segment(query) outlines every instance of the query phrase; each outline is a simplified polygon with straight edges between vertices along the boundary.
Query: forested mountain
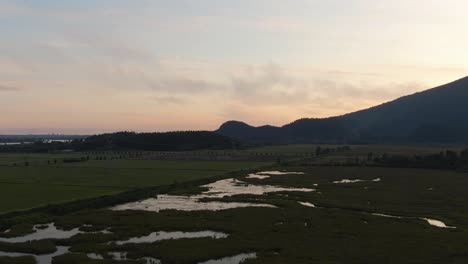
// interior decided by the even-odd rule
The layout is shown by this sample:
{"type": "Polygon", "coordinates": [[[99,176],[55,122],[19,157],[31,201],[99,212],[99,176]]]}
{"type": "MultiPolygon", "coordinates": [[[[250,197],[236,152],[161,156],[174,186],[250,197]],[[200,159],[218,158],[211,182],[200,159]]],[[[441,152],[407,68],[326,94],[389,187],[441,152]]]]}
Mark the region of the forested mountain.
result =
{"type": "Polygon", "coordinates": [[[468,142],[468,76],[454,82],[392,101],[381,105],[341,116],[321,119],[301,119],[287,125],[280,127],[265,126],[261,127],[253,127],[241,122],[229,121],[222,125],[216,132],[228,136],[249,142],[268,143],[360,143],[391,143],[395,142],[402,143],[450,143],[463,143],[468,142]]]}

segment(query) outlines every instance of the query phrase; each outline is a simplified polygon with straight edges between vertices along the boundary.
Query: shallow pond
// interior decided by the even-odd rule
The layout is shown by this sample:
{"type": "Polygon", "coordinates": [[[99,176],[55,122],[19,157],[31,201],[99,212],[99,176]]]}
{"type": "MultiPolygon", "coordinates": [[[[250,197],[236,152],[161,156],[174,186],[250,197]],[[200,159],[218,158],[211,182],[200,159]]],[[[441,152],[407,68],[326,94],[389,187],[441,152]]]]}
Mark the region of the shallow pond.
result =
{"type": "Polygon", "coordinates": [[[449,226],[448,226],[443,222],[439,220],[426,218],[420,217],[406,217],[390,215],[377,213],[372,213],[372,215],[377,216],[385,217],[389,218],[404,219],[404,218],[411,219],[419,219],[424,221],[428,223],[429,225],[440,228],[445,228],[454,229],[457,227],[449,226]]]}
{"type": "Polygon", "coordinates": [[[102,260],[105,258],[102,255],[94,253],[89,253],[88,252],[87,257],[94,260],[102,260]]]}
{"type": "Polygon", "coordinates": [[[159,232],[154,232],[147,236],[131,238],[128,240],[114,242],[118,245],[121,245],[133,243],[151,243],[159,241],[168,240],[178,239],[195,238],[211,238],[216,239],[227,238],[228,234],[218,232],[210,231],[188,232],[179,232],[181,231],[173,232],[167,232],[161,231],[159,232]]]}
{"type": "Polygon", "coordinates": [[[6,238],[0,238],[0,242],[15,243],[20,243],[39,240],[48,239],[67,239],[72,237],[78,234],[87,233],[97,233],[110,234],[111,232],[106,229],[102,231],[94,232],[82,232],[79,228],[75,228],[71,230],[65,231],[67,230],[61,230],[56,227],[54,223],[50,223],[45,225],[35,225],[33,228],[33,233],[18,237],[6,238]]]}
{"type": "Polygon", "coordinates": [[[23,236],[18,237],[6,238],[0,238],[0,242],[17,243],[46,239],[67,239],[73,236],[82,232],[77,228],[67,231],[57,229],[54,223],[52,223],[45,225],[37,225],[33,227],[34,233],[23,236]],[[44,226],[46,228],[38,228],[44,226]]]}
{"type": "MultiPolygon", "coordinates": [[[[127,252],[109,252],[108,254],[111,256],[113,260],[117,261],[121,261],[134,260],[127,257],[127,252]]],[[[145,258],[138,259],[136,260],[141,260],[145,261],[145,264],[159,264],[162,262],[159,260],[154,258],[148,257],[143,257],[145,258]]],[[[98,256],[102,257],[103,256],[98,255],[98,256]]],[[[89,258],[89,255],[88,256],[89,258]]]]}
{"type": "Polygon", "coordinates": [[[307,207],[315,208],[316,206],[313,204],[309,202],[297,202],[300,204],[307,207]]]}
{"type": "Polygon", "coordinates": [[[203,193],[205,197],[212,198],[221,198],[231,196],[244,194],[253,195],[262,195],[266,193],[277,192],[311,192],[315,189],[305,188],[293,188],[281,187],[265,185],[259,185],[249,184],[245,182],[239,180],[233,179],[226,179],[202,186],[203,187],[209,188],[209,190],[203,193]]]}
{"type": "Polygon", "coordinates": [[[220,198],[243,194],[250,195],[262,195],[266,193],[277,192],[311,192],[315,189],[301,188],[288,188],[265,185],[255,185],[234,179],[228,179],[201,186],[209,189],[205,192],[199,195],[187,196],[159,195],[155,198],[146,199],[146,200],[119,205],[110,209],[115,210],[135,210],[154,211],[158,212],[162,210],[169,210],[171,209],[185,211],[190,211],[209,210],[213,211],[247,207],[266,207],[275,208],[275,206],[268,204],[245,203],[227,202],[219,202],[215,201],[211,202],[202,202],[199,200],[206,198],[220,198]]]}
{"type": "Polygon", "coordinates": [[[272,177],[270,176],[283,175],[301,175],[306,174],[302,172],[298,172],[272,171],[264,171],[262,172],[258,172],[253,174],[249,174],[246,178],[251,179],[264,179],[272,177]]]}
{"type": "Polygon", "coordinates": [[[354,179],[355,180],[348,179],[344,179],[337,181],[333,181],[333,183],[338,184],[346,184],[362,182],[380,182],[381,180],[381,178],[375,178],[377,179],[370,180],[354,179]]]}
{"type": "Polygon", "coordinates": [[[248,179],[263,179],[270,178],[270,176],[266,175],[253,174],[249,174],[249,175],[245,177],[248,179]]]}
{"type": "Polygon", "coordinates": [[[165,210],[196,211],[205,211],[203,210],[215,211],[248,207],[260,207],[275,208],[275,206],[268,204],[225,202],[219,202],[215,201],[211,202],[201,202],[198,200],[205,197],[193,196],[181,196],[163,195],[159,195],[155,198],[152,198],[141,201],[125,204],[113,207],[112,210],[120,211],[125,210],[138,210],[158,212],[165,210]]]}
{"type": "Polygon", "coordinates": [[[247,254],[240,254],[235,256],[229,257],[224,258],[216,260],[211,260],[204,262],[198,263],[201,264],[238,264],[242,263],[247,260],[257,258],[257,254],[255,253],[251,253],[247,254]]]}
{"type": "Polygon", "coordinates": [[[51,264],[54,257],[64,255],[68,253],[69,253],[69,247],[65,247],[59,246],[58,248],[57,246],[57,251],[52,254],[44,255],[38,255],[28,254],[18,253],[0,252],[0,256],[3,257],[17,257],[28,256],[32,256],[36,259],[36,263],[39,264],[51,264]]]}

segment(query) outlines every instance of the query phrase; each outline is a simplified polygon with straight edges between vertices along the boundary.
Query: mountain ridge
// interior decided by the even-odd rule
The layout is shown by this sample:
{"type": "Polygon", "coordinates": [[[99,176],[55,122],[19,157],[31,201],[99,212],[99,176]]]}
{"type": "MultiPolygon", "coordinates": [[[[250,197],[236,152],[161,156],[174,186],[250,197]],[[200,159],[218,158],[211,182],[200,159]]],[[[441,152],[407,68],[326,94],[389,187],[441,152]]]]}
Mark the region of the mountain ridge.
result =
{"type": "Polygon", "coordinates": [[[391,101],[365,109],[338,116],[323,118],[302,118],[280,127],[272,126],[263,126],[255,127],[240,121],[229,121],[223,124],[215,132],[244,141],[256,143],[348,143],[358,142],[379,143],[407,142],[411,143],[418,142],[438,143],[455,142],[468,142],[468,108],[466,104],[468,100],[468,76],[455,81],[423,91],[401,97],[391,101]]]}

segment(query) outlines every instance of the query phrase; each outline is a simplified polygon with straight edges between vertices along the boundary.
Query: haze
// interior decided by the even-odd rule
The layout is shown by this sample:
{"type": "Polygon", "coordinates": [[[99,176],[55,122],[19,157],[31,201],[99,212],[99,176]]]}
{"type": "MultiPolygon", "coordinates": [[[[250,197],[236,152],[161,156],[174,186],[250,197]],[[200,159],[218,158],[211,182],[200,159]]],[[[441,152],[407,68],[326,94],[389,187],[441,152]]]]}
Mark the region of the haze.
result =
{"type": "Polygon", "coordinates": [[[302,117],[325,117],[347,113],[449,82],[467,75],[468,65],[467,0],[403,0],[385,1],[363,0],[338,1],[222,0],[128,0],[76,1],[66,0],[16,1],[0,0],[0,133],[94,133],[119,130],[156,131],[199,129],[213,130],[226,120],[241,120],[254,124],[284,124],[302,117]]]}

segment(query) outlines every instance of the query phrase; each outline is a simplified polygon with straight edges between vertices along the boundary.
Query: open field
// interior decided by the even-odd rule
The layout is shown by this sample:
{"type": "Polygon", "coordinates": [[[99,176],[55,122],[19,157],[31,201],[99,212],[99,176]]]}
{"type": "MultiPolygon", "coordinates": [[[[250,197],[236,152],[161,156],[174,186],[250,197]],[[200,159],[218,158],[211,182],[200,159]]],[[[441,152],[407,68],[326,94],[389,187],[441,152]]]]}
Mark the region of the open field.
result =
{"type": "Polygon", "coordinates": [[[228,172],[262,166],[269,163],[243,161],[169,161],[147,160],[93,160],[77,163],[65,163],[59,162],[64,158],[84,156],[80,154],[55,155],[49,154],[29,154],[25,155],[13,154],[1,154],[0,159],[4,166],[0,166],[0,213],[16,210],[20,210],[45,205],[51,203],[55,204],[67,201],[117,193],[131,189],[169,184],[210,177],[228,172]],[[47,160],[60,160],[57,164],[48,165],[47,160]],[[28,166],[23,165],[26,161],[30,162],[28,166]],[[18,166],[11,166],[16,162],[18,166]]]}
{"type": "MultiPolygon", "coordinates": [[[[467,147],[464,145],[449,145],[445,144],[421,145],[349,145],[352,151],[347,154],[354,155],[364,155],[370,152],[381,154],[385,153],[390,154],[403,154],[408,155],[437,153],[443,150],[449,149],[458,151],[467,147]]],[[[300,154],[315,153],[316,147],[327,148],[336,148],[344,145],[311,144],[294,144],[292,145],[281,145],[260,147],[249,149],[249,152],[267,153],[300,154]]]]}
{"type": "MultiPolygon", "coordinates": [[[[109,194],[105,200],[84,200],[68,211],[69,204],[59,205],[47,210],[0,216],[0,251],[39,254],[53,253],[56,247],[69,247],[69,253],[54,257],[52,264],[146,263],[143,258],[155,258],[166,264],[191,264],[244,254],[257,256],[241,263],[305,263],[468,263],[468,193],[468,173],[462,171],[358,166],[320,166],[328,162],[367,156],[367,152],[414,155],[420,155],[440,152],[441,148],[412,146],[351,146],[351,150],[335,151],[315,157],[309,150],[317,149],[315,144],[271,147],[237,152],[246,157],[257,156],[262,150],[274,158],[270,162],[197,160],[118,159],[94,160],[72,163],[47,164],[47,160],[58,156],[51,154],[29,156],[30,166],[6,164],[0,167],[1,196],[0,205],[4,212],[51,203],[57,203],[109,194]],[[33,225],[52,223],[60,229],[69,230],[81,229],[82,233],[60,239],[44,239],[31,243],[1,243],[2,237],[14,237],[33,232],[33,225]],[[217,211],[203,210],[186,211],[159,209],[158,202],[165,205],[163,198],[151,199],[161,194],[168,194],[177,204],[194,201],[181,199],[180,195],[196,197],[201,194],[199,203],[224,203],[217,211]],[[220,239],[203,237],[120,244],[114,242],[147,236],[154,232],[199,232],[208,230],[224,234],[220,239]],[[248,176],[256,166],[262,170],[298,172],[303,174],[273,175],[257,178],[248,176]],[[114,252],[127,252],[127,261],[115,261],[114,252]],[[245,208],[220,209],[231,203],[250,204],[245,208]],[[123,192],[138,188],[146,191],[134,193],[130,196],[123,192]],[[278,187],[283,190],[266,193],[260,191],[278,187]],[[220,186],[210,196],[208,186],[220,186]],[[273,164],[277,156],[282,159],[281,164],[273,164]],[[238,190],[229,195],[219,195],[232,190],[238,190]],[[123,211],[109,210],[116,205],[123,211]],[[233,178],[231,186],[225,185],[233,178]],[[251,193],[242,188],[251,188],[251,193]],[[270,207],[248,207],[253,205],[270,207]]],[[[34,258],[25,256],[16,258],[0,257],[0,263],[35,263],[34,258]]],[[[227,153],[197,152],[200,156],[210,157],[227,153]]],[[[24,162],[15,154],[0,159],[24,162]]],[[[197,204],[191,204],[184,208],[194,209],[197,204]]],[[[181,153],[184,158],[194,153],[181,153]]],[[[320,146],[332,149],[338,146],[320,146]]],[[[462,146],[449,148],[460,150],[462,146]]]]}
{"type": "MultiPolygon", "coordinates": [[[[55,258],[53,264],[96,263],[114,263],[108,252],[127,252],[130,259],[127,263],[145,263],[135,260],[144,257],[158,258],[164,263],[190,264],[245,253],[257,253],[257,258],[242,263],[466,263],[468,259],[468,206],[465,202],[468,198],[464,186],[468,186],[468,175],[464,173],[421,169],[398,169],[359,167],[321,167],[289,164],[285,167],[272,167],[271,169],[304,172],[304,175],[287,175],[271,176],[266,179],[249,179],[241,172],[235,174],[238,180],[261,186],[272,186],[314,188],[315,192],[282,192],[259,195],[246,194],[214,199],[219,201],[264,203],[274,205],[278,208],[242,208],[218,211],[201,211],[185,212],[172,210],[159,212],[141,211],[111,211],[107,209],[84,210],[69,214],[44,217],[35,220],[42,223],[55,222],[57,226],[67,229],[89,225],[95,230],[109,229],[113,233],[103,234],[82,234],[63,240],[43,240],[38,243],[50,241],[57,246],[70,246],[71,253],[55,258]],[[229,237],[219,239],[203,238],[179,239],[140,244],[109,244],[105,242],[144,236],[157,231],[198,231],[209,230],[226,233],[229,237]],[[443,228],[432,226],[422,218],[436,219],[456,228],[443,228]],[[104,256],[104,260],[93,260],[88,257],[89,252],[104,256]],[[363,181],[352,183],[333,183],[344,179],[363,181]],[[297,202],[308,202],[318,207],[313,208],[302,205],[297,202]],[[371,213],[391,215],[396,217],[385,217],[371,213]]],[[[8,236],[24,232],[25,225],[2,227],[13,230],[8,236]]],[[[24,263],[12,258],[13,263],[24,263]]],[[[5,245],[0,244],[0,251],[4,250],[5,245]]]]}

